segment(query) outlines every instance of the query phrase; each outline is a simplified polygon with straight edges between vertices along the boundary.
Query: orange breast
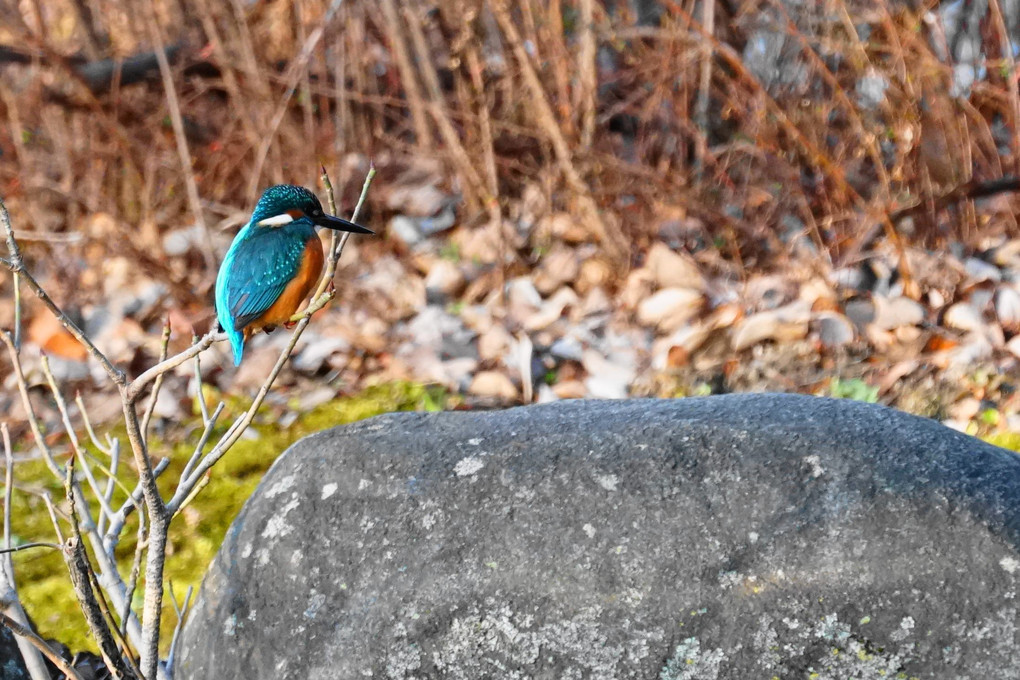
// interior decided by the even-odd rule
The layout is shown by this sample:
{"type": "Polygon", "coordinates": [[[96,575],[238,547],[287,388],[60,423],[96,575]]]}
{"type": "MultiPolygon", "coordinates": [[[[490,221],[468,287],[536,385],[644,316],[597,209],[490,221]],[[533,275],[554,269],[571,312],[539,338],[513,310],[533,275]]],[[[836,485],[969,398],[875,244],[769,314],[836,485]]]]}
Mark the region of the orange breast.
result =
{"type": "Polygon", "coordinates": [[[284,325],[299,308],[317,284],[323,268],[324,258],[320,239],[313,235],[306,243],[299,270],[280,296],[268,310],[244,329],[245,337],[249,337],[252,333],[266,326],[284,325]]]}

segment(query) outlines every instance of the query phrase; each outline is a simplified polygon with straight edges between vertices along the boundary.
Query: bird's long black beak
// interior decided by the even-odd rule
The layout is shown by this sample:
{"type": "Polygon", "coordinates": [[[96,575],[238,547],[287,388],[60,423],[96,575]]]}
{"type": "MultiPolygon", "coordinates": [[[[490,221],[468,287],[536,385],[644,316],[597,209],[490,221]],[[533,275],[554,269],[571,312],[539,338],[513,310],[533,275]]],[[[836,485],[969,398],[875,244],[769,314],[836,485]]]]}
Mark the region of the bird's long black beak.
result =
{"type": "Polygon", "coordinates": [[[313,220],[317,225],[334,230],[362,234],[374,234],[373,231],[350,221],[326,214],[313,218],[313,220]]]}

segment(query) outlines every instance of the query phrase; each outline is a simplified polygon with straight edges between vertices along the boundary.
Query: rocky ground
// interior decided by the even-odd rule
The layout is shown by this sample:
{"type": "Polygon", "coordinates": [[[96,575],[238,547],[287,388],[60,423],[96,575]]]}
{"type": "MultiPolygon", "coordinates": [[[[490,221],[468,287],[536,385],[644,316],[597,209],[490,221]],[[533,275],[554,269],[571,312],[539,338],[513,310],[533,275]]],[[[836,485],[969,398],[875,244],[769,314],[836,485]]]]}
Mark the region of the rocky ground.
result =
{"type": "MultiPolygon", "coordinates": [[[[280,383],[276,403],[286,405],[285,422],[320,404],[370,385],[401,380],[442,386],[461,408],[496,407],[561,399],[666,396],[766,390],[842,396],[885,403],[939,419],[959,429],[984,433],[1020,430],[1019,406],[1010,378],[1020,355],[1020,240],[998,238],[980,252],[905,251],[912,281],[923,293],[917,301],[906,295],[897,252],[881,245],[850,266],[830,268],[802,232],[789,234],[779,266],[740,269],[721,256],[721,248],[684,237],[700,231],[696,218],[682,214],[664,217],[656,228],[661,238],[637,255],[629,272],[614,268],[570,213],[554,211],[537,199],[504,224],[460,225],[456,197],[443,191],[424,163],[408,182],[373,186],[394,214],[385,224],[367,220],[380,235],[352,239],[342,257],[336,301],[313,320],[280,383]],[[499,265],[501,251],[537,242],[528,267],[499,265]]],[[[90,275],[102,282],[103,298],[80,309],[82,325],[116,363],[138,371],[156,360],[163,317],[172,323],[171,350],[180,350],[212,324],[212,303],[182,308],[164,281],[123,257],[111,257],[90,275]]],[[[41,384],[39,353],[50,355],[59,379],[82,392],[94,420],[116,417],[118,408],[99,371],[48,313],[29,302],[24,356],[30,383],[41,384]]],[[[281,330],[250,342],[242,367],[234,369],[223,345],[202,355],[207,384],[230,396],[254,392],[290,335],[281,330]]],[[[189,366],[166,381],[155,416],[171,424],[193,415],[194,374],[189,366]]],[[[197,246],[194,229],[169,230],[161,239],[169,259],[186,259],[197,246]]],[[[17,423],[21,406],[10,373],[0,394],[0,409],[17,423]]],[[[1009,210],[1011,197],[986,200],[985,209],[1009,210]]],[[[217,233],[217,250],[225,249],[233,232],[229,227],[217,233]]],[[[0,315],[9,326],[12,300],[0,302],[0,315]]]]}

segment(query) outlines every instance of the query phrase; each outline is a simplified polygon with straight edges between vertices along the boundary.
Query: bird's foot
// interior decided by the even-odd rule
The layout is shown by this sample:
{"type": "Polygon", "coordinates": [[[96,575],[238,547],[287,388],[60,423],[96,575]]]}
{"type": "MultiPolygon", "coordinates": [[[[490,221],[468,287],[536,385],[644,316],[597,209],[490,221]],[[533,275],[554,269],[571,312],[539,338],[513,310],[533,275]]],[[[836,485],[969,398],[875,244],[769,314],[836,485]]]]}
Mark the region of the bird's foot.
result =
{"type": "Polygon", "coordinates": [[[331,296],[335,295],[336,289],[334,281],[330,280],[327,287],[326,292],[331,296]]]}
{"type": "Polygon", "coordinates": [[[283,325],[285,329],[291,329],[299,322],[295,321],[288,321],[283,323],[283,325]]]}

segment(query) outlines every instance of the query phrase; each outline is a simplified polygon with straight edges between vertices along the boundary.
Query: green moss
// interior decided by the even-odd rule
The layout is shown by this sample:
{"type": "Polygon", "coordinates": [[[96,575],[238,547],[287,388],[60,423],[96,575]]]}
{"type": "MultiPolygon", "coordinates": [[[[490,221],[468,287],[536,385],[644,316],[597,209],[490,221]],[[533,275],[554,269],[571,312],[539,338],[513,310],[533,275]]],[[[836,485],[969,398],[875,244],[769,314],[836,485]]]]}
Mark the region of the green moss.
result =
{"type": "MultiPolygon", "coordinates": [[[[451,401],[442,389],[404,382],[371,386],[357,396],[346,397],[323,404],[300,416],[290,427],[280,428],[281,409],[263,406],[252,425],[257,437],[241,439],[215,466],[204,489],[186,506],[171,525],[164,576],[180,602],[190,585],[197,589],[226,532],[272,462],[293,442],[311,433],[392,411],[418,410],[433,411],[445,408],[451,401]]],[[[35,549],[14,554],[15,571],[21,599],[43,636],[57,639],[75,650],[95,648],[73,595],[64,561],[56,550],[35,549]]],[[[41,461],[19,463],[14,472],[19,489],[12,498],[12,531],[22,542],[55,540],[52,524],[41,496],[34,492],[48,491],[56,503],[63,498],[63,490],[41,461]]],[[[150,439],[150,448],[156,458],[168,454],[172,462],[158,483],[165,498],[169,496],[200,435],[200,418],[181,424],[175,430],[150,439]]],[[[115,552],[123,574],[129,573],[134,553],[136,525],[132,517],[115,552]]],[[[220,425],[211,438],[213,442],[248,405],[241,399],[226,398],[211,391],[206,396],[227,402],[220,425]]],[[[162,642],[166,650],[176,619],[166,587],[162,642]]],[[[134,486],[128,452],[124,446],[118,477],[128,489],[134,486]]],[[[111,505],[116,508],[122,503],[126,495],[118,490],[111,505]]],[[[123,426],[111,430],[111,435],[125,441],[123,426]]],[[[140,588],[132,602],[139,612],[141,595],[140,588]]]]}
{"type": "Polygon", "coordinates": [[[1020,432],[1007,432],[997,432],[989,434],[983,438],[987,442],[997,446],[1011,450],[1015,452],[1020,452],[1020,432]]]}

